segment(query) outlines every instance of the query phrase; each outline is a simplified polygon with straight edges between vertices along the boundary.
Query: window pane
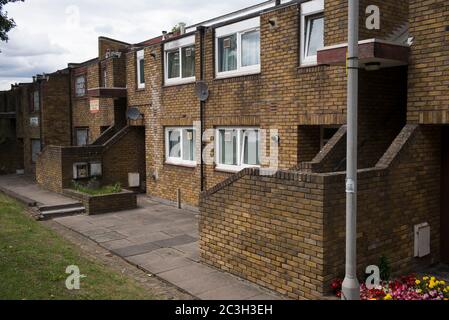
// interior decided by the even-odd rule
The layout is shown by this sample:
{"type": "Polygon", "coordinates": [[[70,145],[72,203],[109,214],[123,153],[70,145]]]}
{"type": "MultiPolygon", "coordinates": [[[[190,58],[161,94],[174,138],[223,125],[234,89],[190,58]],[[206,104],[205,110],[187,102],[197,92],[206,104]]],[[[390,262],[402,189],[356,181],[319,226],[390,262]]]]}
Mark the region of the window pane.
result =
{"type": "Polygon", "coordinates": [[[79,76],[81,77],[77,77],[76,80],[75,87],[76,85],[76,96],[80,97],[85,95],[85,77],[83,76],[79,76]]]}
{"type": "Polygon", "coordinates": [[[139,78],[140,84],[144,84],[145,83],[145,79],[144,62],[145,62],[144,59],[140,59],[139,62],[139,78]]]}
{"type": "Polygon", "coordinates": [[[238,165],[237,160],[237,140],[238,134],[237,130],[220,130],[219,133],[220,138],[219,143],[219,149],[220,154],[219,163],[226,165],[238,165]]]}
{"type": "Polygon", "coordinates": [[[256,65],[260,64],[260,30],[255,30],[257,31],[253,31],[246,33],[242,34],[242,66],[244,67],[249,66],[256,65]]]}
{"type": "Polygon", "coordinates": [[[86,129],[77,129],[76,132],[77,146],[86,146],[88,143],[88,130],[86,129]]]}
{"type": "Polygon", "coordinates": [[[307,42],[306,47],[306,56],[313,56],[317,55],[317,49],[324,47],[324,20],[323,16],[312,16],[307,18],[306,19],[307,26],[306,35],[307,42]]]}
{"type": "Polygon", "coordinates": [[[192,129],[184,129],[183,132],[183,160],[190,161],[195,161],[195,137],[194,130],[192,129]]]}
{"type": "Polygon", "coordinates": [[[168,73],[168,78],[170,79],[175,78],[179,78],[180,76],[180,63],[179,50],[175,50],[177,51],[168,52],[167,55],[167,61],[168,65],[167,69],[168,73]]]}
{"type": "Polygon", "coordinates": [[[169,157],[172,158],[180,158],[181,156],[181,141],[180,130],[171,130],[173,131],[169,131],[169,157]]]}
{"type": "Polygon", "coordinates": [[[237,68],[237,35],[236,34],[229,36],[218,39],[218,71],[221,72],[236,70],[237,68]]]}
{"type": "Polygon", "coordinates": [[[258,130],[244,130],[242,133],[242,137],[243,165],[260,165],[259,152],[260,149],[259,144],[259,134],[258,130]]]}
{"type": "Polygon", "coordinates": [[[196,47],[192,46],[190,47],[182,48],[182,77],[184,78],[193,77],[195,74],[195,48],[196,47]]]}

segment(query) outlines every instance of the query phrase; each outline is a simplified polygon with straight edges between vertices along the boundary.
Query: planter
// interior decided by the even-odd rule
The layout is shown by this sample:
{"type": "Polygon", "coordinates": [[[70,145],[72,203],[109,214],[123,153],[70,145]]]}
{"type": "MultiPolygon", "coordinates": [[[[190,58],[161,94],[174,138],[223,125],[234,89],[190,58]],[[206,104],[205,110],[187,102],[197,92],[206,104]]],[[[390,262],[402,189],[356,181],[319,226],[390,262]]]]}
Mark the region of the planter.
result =
{"type": "Polygon", "coordinates": [[[137,196],[135,192],[127,191],[126,190],[119,193],[110,194],[104,195],[98,195],[94,196],[72,190],[66,188],[63,193],[68,196],[82,202],[85,208],[88,215],[94,215],[129,210],[137,208],[137,196]]]}

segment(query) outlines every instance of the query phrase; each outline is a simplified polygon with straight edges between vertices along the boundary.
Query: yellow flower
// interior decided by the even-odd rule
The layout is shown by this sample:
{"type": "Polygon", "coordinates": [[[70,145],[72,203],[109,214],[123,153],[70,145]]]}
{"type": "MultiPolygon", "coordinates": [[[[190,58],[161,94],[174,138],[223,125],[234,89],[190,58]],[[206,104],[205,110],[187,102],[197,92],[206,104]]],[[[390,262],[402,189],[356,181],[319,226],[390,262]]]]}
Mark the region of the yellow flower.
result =
{"type": "Polygon", "coordinates": [[[387,294],[384,298],[384,300],[392,300],[392,298],[391,294],[387,294]]]}
{"type": "Polygon", "coordinates": [[[415,281],[416,285],[420,285],[421,283],[421,281],[419,280],[417,280],[415,281]]]}
{"type": "Polygon", "coordinates": [[[436,278],[435,277],[431,277],[431,281],[434,282],[436,281],[436,278]]]}
{"type": "Polygon", "coordinates": [[[418,294],[422,293],[422,290],[421,289],[417,289],[416,291],[418,294]]]}
{"type": "Polygon", "coordinates": [[[440,281],[441,286],[442,285],[446,285],[445,281],[440,281]]]}
{"type": "Polygon", "coordinates": [[[425,281],[429,280],[429,276],[428,278],[427,276],[422,279],[425,281]]]}

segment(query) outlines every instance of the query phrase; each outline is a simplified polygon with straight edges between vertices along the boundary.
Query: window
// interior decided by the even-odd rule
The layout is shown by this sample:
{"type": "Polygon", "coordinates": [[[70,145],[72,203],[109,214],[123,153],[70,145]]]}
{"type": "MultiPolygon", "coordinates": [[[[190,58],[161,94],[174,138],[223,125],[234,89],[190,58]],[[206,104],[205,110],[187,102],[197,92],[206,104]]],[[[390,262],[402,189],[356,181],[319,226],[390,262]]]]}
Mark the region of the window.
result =
{"type": "Polygon", "coordinates": [[[136,56],[137,68],[137,81],[138,89],[142,89],[145,88],[145,69],[144,64],[145,66],[144,54],[144,50],[139,50],[141,51],[137,51],[136,56]]]}
{"type": "Polygon", "coordinates": [[[216,142],[217,140],[216,151],[217,155],[216,159],[217,169],[221,170],[238,171],[247,167],[256,167],[260,166],[260,131],[256,128],[219,128],[217,131],[216,142]]]}
{"type": "Polygon", "coordinates": [[[339,127],[329,126],[323,126],[325,127],[321,127],[321,131],[320,144],[321,149],[332,139],[339,129],[339,127]]]}
{"type": "Polygon", "coordinates": [[[107,78],[108,74],[107,71],[107,67],[105,66],[103,66],[102,79],[102,86],[103,88],[107,88],[107,78]]]}
{"type": "Polygon", "coordinates": [[[306,2],[301,5],[301,65],[312,65],[317,63],[317,50],[324,47],[324,17],[323,13],[324,9],[324,0],[315,0],[306,2]]]}
{"type": "Polygon", "coordinates": [[[216,64],[217,78],[249,74],[260,73],[260,18],[258,17],[216,29],[216,64]]]}
{"type": "Polygon", "coordinates": [[[40,109],[40,95],[38,90],[35,90],[33,93],[32,98],[33,96],[32,107],[32,111],[39,111],[40,109]]]}
{"type": "Polygon", "coordinates": [[[88,145],[89,135],[89,129],[87,128],[77,128],[76,131],[76,145],[79,146],[84,146],[88,145]]]}
{"type": "Polygon", "coordinates": [[[79,76],[78,75],[75,79],[75,91],[76,97],[81,97],[85,96],[86,92],[86,77],[83,75],[79,76]]]}
{"type": "Polygon", "coordinates": [[[190,127],[177,127],[175,128],[166,128],[166,138],[165,136],[166,144],[166,162],[170,164],[196,166],[196,132],[194,128],[190,127]]]}
{"type": "Polygon", "coordinates": [[[164,47],[165,53],[165,84],[172,85],[193,82],[195,81],[195,36],[190,36],[178,40],[167,43],[164,47]]]}
{"type": "Polygon", "coordinates": [[[41,143],[40,139],[32,139],[30,140],[31,144],[31,159],[32,163],[36,163],[38,156],[41,151],[41,143]]]}

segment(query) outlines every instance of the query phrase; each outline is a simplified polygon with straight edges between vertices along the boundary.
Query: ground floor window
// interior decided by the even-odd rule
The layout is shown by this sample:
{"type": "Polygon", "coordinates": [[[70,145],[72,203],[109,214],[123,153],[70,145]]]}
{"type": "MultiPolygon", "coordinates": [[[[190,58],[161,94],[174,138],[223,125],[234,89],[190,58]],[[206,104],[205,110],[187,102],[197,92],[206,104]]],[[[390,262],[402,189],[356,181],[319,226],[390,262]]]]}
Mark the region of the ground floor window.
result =
{"type": "Polygon", "coordinates": [[[76,139],[76,145],[79,146],[84,146],[88,145],[89,135],[89,129],[87,128],[77,128],[75,129],[76,139]]]}
{"type": "Polygon", "coordinates": [[[172,127],[165,129],[166,158],[166,162],[170,164],[196,166],[196,140],[195,129],[191,127],[172,127]]]}
{"type": "Polygon", "coordinates": [[[260,130],[257,128],[218,128],[216,132],[216,146],[217,154],[216,161],[217,169],[237,171],[247,167],[256,167],[260,166],[260,130]]]}
{"type": "Polygon", "coordinates": [[[31,139],[31,157],[32,163],[36,163],[37,159],[38,156],[41,151],[41,140],[39,139],[31,139]]]}

